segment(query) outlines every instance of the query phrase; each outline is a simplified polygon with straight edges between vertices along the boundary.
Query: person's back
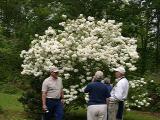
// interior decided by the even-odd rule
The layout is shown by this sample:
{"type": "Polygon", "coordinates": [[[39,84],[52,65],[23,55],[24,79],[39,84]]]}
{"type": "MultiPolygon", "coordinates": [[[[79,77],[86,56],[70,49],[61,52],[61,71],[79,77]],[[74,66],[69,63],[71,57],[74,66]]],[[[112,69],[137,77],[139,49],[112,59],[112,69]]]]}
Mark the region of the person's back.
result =
{"type": "Polygon", "coordinates": [[[97,120],[101,119],[102,120],[106,120],[107,118],[107,108],[106,99],[111,96],[110,95],[109,91],[107,87],[104,83],[101,83],[101,81],[103,78],[103,72],[101,71],[97,71],[95,74],[94,78],[91,83],[88,84],[84,91],[85,93],[89,93],[89,98],[87,112],[87,120],[97,120]]]}
{"type": "Polygon", "coordinates": [[[106,104],[106,98],[110,97],[110,94],[108,89],[106,85],[100,82],[93,82],[89,84],[88,84],[85,90],[85,92],[89,93],[89,100],[88,105],[93,105],[102,104],[106,104]]]}

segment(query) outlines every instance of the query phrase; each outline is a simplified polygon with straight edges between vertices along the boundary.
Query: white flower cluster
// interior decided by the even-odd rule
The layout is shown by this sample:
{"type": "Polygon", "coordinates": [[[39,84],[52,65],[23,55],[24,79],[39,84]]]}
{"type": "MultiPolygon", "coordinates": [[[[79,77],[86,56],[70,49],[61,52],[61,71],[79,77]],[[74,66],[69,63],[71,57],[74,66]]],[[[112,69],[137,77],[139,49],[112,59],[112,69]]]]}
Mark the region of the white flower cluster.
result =
{"type": "Polygon", "coordinates": [[[79,85],[72,85],[71,84],[70,89],[66,89],[64,88],[63,90],[65,94],[64,97],[66,105],[67,104],[68,104],[72,101],[76,99],[77,99],[77,95],[78,93],[76,89],[77,87],[78,89],[79,85]]]}
{"type": "MultiPolygon", "coordinates": [[[[134,1],[132,0],[119,0],[121,1],[125,4],[129,4],[130,1],[134,1]]],[[[115,0],[111,1],[114,3],[115,3],[115,0]]]]}
{"type": "Polygon", "coordinates": [[[147,82],[144,81],[144,78],[139,79],[141,80],[135,80],[129,81],[130,87],[130,92],[129,94],[131,95],[128,102],[126,103],[126,107],[128,107],[128,109],[131,107],[139,108],[146,107],[150,105],[151,98],[148,97],[148,92],[146,88],[147,82]]]}
{"type": "MultiPolygon", "coordinates": [[[[117,23],[113,20],[109,20],[107,21],[104,19],[97,21],[94,17],[90,17],[90,15],[87,19],[81,15],[76,19],[72,20],[69,19],[64,22],[59,23],[63,28],[63,30],[56,30],[51,27],[48,28],[43,36],[35,35],[35,39],[31,42],[31,46],[28,51],[24,50],[22,51],[20,56],[25,59],[24,60],[22,65],[23,71],[20,73],[24,74],[37,76],[41,76],[48,72],[50,67],[54,65],[62,68],[60,72],[62,73],[62,79],[68,81],[72,81],[72,85],[80,85],[84,85],[87,81],[92,79],[93,72],[97,70],[106,68],[110,70],[121,65],[125,66],[131,71],[137,70],[134,64],[137,60],[139,58],[138,54],[136,50],[137,47],[136,42],[138,41],[133,38],[123,37],[121,34],[121,29],[122,23],[117,23]]],[[[66,97],[66,103],[68,103],[76,98],[78,92],[79,92],[78,88],[74,89],[72,88],[66,89],[65,88],[65,92],[68,93],[66,97]]],[[[67,18],[67,16],[63,15],[62,18],[67,18]]],[[[77,87],[82,88],[82,86],[77,87]]]]}
{"type": "Polygon", "coordinates": [[[86,92],[85,97],[86,102],[90,101],[89,100],[89,93],[88,95],[86,92]]]}
{"type": "Polygon", "coordinates": [[[139,79],[141,80],[137,80],[129,81],[130,87],[133,88],[138,87],[140,90],[140,87],[142,87],[146,84],[148,83],[144,81],[144,78],[139,79]]]}

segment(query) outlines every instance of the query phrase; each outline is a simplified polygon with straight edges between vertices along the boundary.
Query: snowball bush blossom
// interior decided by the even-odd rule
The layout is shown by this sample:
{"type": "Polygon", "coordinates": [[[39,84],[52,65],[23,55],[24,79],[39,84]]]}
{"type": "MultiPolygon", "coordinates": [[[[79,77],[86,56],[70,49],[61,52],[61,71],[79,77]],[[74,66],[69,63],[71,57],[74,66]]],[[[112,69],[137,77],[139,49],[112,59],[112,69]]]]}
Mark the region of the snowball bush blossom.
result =
{"type": "MultiPolygon", "coordinates": [[[[68,19],[65,21],[58,24],[64,28],[60,30],[53,29],[55,28],[50,27],[46,30],[44,35],[41,36],[36,34],[34,39],[31,43],[29,50],[22,50],[20,57],[24,58],[22,66],[23,70],[20,74],[33,75],[39,77],[45,75],[49,70],[50,66],[56,66],[62,69],[60,71],[62,79],[67,84],[64,89],[66,96],[65,96],[67,105],[78,97],[79,89],[83,87],[86,83],[92,79],[92,75],[98,70],[103,70],[104,72],[108,71],[112,71],[112,69],[121,65],[126,66],[126,69],[132,71],[136,70],[135,64],[139,57],[137,51],[136,39],[127,37],[123,37],[121,34],[121,29],[122,23],[116,23],[115,20],[109,20],[107,21],[104,19],[98,21],[93,17],[89,16],[87,19],[81,14],[77,19],[73,20],[68,19]],[[74,85],[79,87],[74,88],[70,88],[70,85],[74,85]]],[[[67,16],[63,15],[62,18],[67,18],[67,16]]]]}
{"type": "Polygon", "coordinates": [[[137,108],[141,109],[140,108],[149,106],[152,99],[148,97],[148,93],[147,88],[146,89],[148,83],[143,79],[145,78],[140,78],[142,79],[129,81],[130,88],[129,93],[129,98],[127,102],[126,101],[126,106],[128,109],[129,111],[130,109],[131,108],[137,108]]]}

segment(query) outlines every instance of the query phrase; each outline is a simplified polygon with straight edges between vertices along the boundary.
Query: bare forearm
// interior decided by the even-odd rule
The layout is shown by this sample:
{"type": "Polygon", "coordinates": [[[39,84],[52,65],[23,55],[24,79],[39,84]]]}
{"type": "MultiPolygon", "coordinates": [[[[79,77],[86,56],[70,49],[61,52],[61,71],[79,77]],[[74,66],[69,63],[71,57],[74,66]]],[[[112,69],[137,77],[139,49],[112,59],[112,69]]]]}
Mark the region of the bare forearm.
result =
{"type": "Polygon", "coordinates": [[[42,105],[45,106],[46,104],[46,93],[42,93],[42,105]]]}
{"type": "Polygon", "coordinates": [[[64,93],[62,88],[61,93],[61,99],[64,99],[64,93]]]}

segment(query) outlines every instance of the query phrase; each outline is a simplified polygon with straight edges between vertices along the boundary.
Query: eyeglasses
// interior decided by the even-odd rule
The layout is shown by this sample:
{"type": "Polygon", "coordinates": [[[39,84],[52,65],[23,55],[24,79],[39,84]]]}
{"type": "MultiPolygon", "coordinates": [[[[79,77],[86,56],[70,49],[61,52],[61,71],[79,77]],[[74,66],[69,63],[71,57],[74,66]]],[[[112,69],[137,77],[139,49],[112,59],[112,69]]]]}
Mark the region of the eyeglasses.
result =
{"type": "Polygon", "coordinates": [[[54,72],[52,73],[58,74],[60,72],[54,72]]]}

